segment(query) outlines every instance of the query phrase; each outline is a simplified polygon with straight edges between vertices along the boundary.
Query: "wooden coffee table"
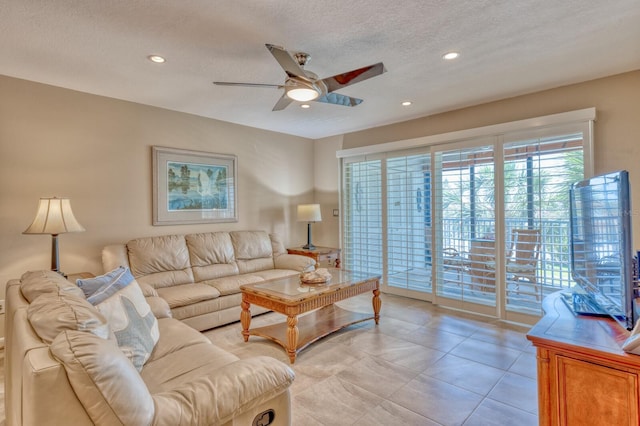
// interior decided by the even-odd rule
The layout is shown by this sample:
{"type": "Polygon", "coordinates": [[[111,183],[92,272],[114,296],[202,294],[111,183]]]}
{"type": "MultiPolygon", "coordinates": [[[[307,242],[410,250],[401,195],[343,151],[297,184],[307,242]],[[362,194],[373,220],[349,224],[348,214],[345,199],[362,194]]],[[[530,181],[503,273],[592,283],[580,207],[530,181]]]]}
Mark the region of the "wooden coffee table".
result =
{"type": "Polygon", "coordinates": [[[242,293],[241,314],[242,334],[245,342],[253,335],[270,339],[285,348],[292,365],[295,361],[297,353],[319,339],[352,324],[372,319],[378,324],[381,305],[379,286],[380,276],[363,274],[339,269],[329,269],[333,277],[326,283],[310,285],[301,283],[299,275],[240,286],[242,293]],[[258,305],[288,316],[286,322],[250,329],[251,317],[250,304],[258,305]],[[373,313],[362,313],[349,311],[334,305],[334,303],[369,291],[373,293],[373,313]],[[307,312],[311,312],[306,315],[298,316],[307,312]]]}

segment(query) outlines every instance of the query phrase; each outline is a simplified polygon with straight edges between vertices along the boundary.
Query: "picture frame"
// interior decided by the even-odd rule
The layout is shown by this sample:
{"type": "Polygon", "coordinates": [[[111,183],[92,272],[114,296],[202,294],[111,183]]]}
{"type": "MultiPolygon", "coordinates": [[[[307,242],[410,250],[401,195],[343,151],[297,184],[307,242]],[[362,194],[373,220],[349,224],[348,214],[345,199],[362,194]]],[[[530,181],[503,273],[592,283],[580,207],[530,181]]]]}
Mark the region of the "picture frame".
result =
{"type": "Polygon", "coordinates": [[[152,151],[153,177],[153,225],[172,225],[233,222],[238,222],[237,195],[237,156],[181,149],[153,146],[152,151]]]}

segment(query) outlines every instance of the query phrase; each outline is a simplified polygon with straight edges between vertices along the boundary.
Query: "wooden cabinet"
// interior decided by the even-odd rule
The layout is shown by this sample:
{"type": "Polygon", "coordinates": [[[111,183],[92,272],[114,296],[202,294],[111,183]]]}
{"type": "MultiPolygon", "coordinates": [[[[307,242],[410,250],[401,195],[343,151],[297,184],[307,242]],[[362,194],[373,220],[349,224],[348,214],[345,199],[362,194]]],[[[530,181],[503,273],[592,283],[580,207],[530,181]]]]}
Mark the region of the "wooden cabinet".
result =
{"type": "Polygon", "coordinates": [[[640,380],[640,356],[626,353],[620,347],[630,333],[612,319],[574,315],[561,300],[560,293],[547,296],[543,303],[545,315],[531,330],[527,336],[536,348],[537,354],[539,421],[540,425],[571,425],[589,426],[640,425],[640,414],[639,384],[640,380]]]}
{"type": "Polygon", "coordinates": [[[307,249],[300,247],[296,247],[294,248],[287,248],[288,253],[302,255],[313,258],[316,262],[318,267],[333,267],[340,268],[340,257],[341,249],[337,248],[323,247],[317,247],[314,249],[307,249]]]}

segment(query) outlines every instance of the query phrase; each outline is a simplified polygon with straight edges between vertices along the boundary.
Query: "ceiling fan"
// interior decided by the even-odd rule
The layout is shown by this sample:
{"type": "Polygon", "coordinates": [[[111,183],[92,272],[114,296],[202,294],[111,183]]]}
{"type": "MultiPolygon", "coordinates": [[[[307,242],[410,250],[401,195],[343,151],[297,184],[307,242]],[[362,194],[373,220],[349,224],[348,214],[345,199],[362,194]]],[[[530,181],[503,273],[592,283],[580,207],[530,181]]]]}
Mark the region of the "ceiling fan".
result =
{"type": "Polygon", "coordinates": [[[280,85],[272,84],[227,82],[214,81],[215,85],[258,87],[284,89],[284,93],[274,107],[273,111],[284,110],[293,100],[303,102],[314,101],[353,107],[362,103],[362,99],[355,98],[339,94],[334,91],[379,75],[386,71],[382,62],[322,79],[318,79],[316,74],[303,68],[311,56],[305,52],[290,52],[281,47],[266,43],[267,48],[287,74],[284,84],[280,85]]]}

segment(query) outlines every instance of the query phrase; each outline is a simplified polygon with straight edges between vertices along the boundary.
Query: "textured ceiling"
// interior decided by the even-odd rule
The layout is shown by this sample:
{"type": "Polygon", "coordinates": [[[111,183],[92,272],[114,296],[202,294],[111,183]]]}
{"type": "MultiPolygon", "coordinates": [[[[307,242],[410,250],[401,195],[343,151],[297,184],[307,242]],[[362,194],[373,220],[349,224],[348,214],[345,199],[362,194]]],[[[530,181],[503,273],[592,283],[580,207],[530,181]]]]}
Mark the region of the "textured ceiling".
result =
{"type": "Polygon", "coordinates": [[[0,74],[251,126],[315,139],[359,130],[531,92],[633,70],[640,69],[640,0],[352,0],[348,1],[216,0],[184,0],[164,1],[142,0],[0,0],[0,74]],[[322,78],[382,61],[389,72],[343,89],[339,93],[364,99],[363,104],[353,108],[314,102],[306,111],[294,103],[281,112],[270,111],[282,93],[278,89],[213,86],[213,80],[281,84],[286,76],[264,44],[278,44],[292,51],[304,51],[312,54],[307,68],[322,78]],[[166,56],[167,62],[157,66],[145,58],[152,53],[166,56]],[[460,51],[460,59],[447,62],[440,57],[449,50],[460,51]],[[414,102],[409,108],[399,105],[404,99],[414,102]]]}

